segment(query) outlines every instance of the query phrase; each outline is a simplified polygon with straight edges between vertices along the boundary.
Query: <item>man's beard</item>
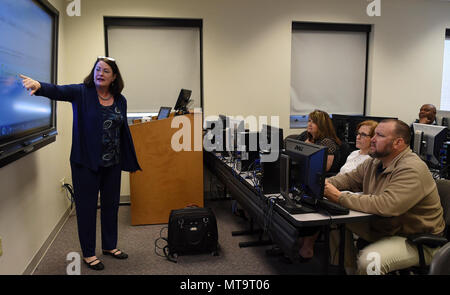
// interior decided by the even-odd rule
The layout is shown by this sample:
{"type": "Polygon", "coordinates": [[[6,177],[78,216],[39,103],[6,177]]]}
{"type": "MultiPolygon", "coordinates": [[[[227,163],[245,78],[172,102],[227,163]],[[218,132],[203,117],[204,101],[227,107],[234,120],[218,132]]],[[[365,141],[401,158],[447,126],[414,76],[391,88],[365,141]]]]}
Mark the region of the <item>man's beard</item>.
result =
{"type": "Polygon", "coordinates": [[[387,156],[392,152],[392,148],[393,144],[391,143],[388,147],[387,145],[383,151],[376,151],[371,152],[369,148],[369,156],[371,156],[373,158],[382,158],[387,156]]]}

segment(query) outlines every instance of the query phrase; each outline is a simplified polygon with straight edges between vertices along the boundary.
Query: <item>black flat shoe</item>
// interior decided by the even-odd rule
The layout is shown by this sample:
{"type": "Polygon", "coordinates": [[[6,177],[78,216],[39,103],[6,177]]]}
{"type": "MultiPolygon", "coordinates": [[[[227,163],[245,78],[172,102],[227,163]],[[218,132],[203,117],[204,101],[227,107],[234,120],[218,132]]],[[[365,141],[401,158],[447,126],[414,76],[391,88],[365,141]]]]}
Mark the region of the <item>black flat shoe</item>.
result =
{"type": "Polygon", "coordinates": [[[119,249],[117,249],[117,250],[113,252],[108,252],[110,251],[103,250],[103,254],[105,255],[109,255],[117,259],[127,259],[128,257],[128,255],[119,249]],[[120,251],[122,253],[116,254],[116,253],[120,251]]]}
{"type": "Polygon", "coordinates": [[[86,265],[87,263],[87,266],[91,269],[98,271],[103,270],[104,268],[104,266],[102,262],[98,259],[98,258],[88,263],[84,258],[83,260],[86,265]],[[96,264],[92,264],[96,261],[100,261],[96,264]]]}

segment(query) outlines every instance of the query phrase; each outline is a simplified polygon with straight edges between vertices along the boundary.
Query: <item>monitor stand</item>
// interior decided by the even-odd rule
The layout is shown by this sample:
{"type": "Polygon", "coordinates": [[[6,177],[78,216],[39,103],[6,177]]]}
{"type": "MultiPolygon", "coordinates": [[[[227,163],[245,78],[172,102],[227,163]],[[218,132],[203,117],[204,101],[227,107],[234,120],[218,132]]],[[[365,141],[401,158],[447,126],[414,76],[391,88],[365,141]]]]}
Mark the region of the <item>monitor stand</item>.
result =
{"type": "Polygon", "coordinates": [[[279,200],[279,205],[291,214],[297,214],[314,213],[317,211],[315,210],[302,204],[295,202],[290,196],[286,196],[282,195],[284,200],[280,201],[279,200]]]}

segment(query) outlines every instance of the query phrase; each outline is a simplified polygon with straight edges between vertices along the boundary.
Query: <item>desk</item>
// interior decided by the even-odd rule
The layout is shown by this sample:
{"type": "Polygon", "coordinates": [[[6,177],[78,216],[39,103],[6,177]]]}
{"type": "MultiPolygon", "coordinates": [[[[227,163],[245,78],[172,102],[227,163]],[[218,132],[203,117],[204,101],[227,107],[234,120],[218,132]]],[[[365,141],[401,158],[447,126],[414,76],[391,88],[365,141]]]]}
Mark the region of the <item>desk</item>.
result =
{"type": "Polygon", "coordinates": [[[345,223],[366,221],[373,215],[350,210],[350,215],[331,216],[319,213],[298,214],[292,215],[279,205],[267,201],[273,195],[268,195],[262,196],[254,186],[250,180],[245,178],[246,174],[241,174],[222,158],[215,153],[204,151],[204,162],[206,167],[224,184],[226,188],[258,225],[268,234],[272,242],[276,244],[281,248],[285,255],[294,261],[298,256],[299,245],[298,240],[302,228],[309,227],[322,226],[325,231],[325,239],[327,254],[324,258],[324,267],[326,272],[328,272],[329,262],[329,233],[330,225],[338,225],[341,233],[341,240],[339,256],[339,263],[342,271],[343,269],[343,263],[345,240],[343,237],[345,232],[345,223]]]}

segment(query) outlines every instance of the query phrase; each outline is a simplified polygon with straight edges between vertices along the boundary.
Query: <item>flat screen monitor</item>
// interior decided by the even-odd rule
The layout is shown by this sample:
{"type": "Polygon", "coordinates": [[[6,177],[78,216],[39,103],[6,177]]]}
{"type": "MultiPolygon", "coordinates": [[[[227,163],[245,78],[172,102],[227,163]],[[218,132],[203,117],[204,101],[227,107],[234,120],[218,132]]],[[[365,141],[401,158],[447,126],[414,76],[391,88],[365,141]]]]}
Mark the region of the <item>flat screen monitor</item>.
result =
{"type": "Polygon", "coordinates": [[[372,121],[380,122],[385,119],[398,119],[394,117],[382,117],[370,116],[354,115],[350,115],[332,114],[331,119],[337,136],[340,140],[348,143],[352,149],[356,149],[356,131],[357,125],[361,122],[368,120],[374,120],[372,121]]]}
{"type": "Polygon", "coordinates": [[[160,107],[160,108],[157,119],[159,120],[161,119],[168,118],[170,114],[172,108],[170,107],[160,107]]]}
{"type": "Polygon", "coordinates": [[[206,121],[206,125],[207,135],[204,139],[204,148],[207,150],[219,152],[223,154],[227,154],[227,141],[229,141],[231,136],[229,125],[229,118],[226,116],[221,114],[218,118],[214,120],[210,120],[206,121]]]}
{"type": "Polygon", "coordinates": [[[269,125],[263,124],[262,127],[260,138],[260,149],[263,150],[273,150],[282,151],[284,148],[284,142],[283,129],[281,128],[269,125]]]}
{"type": "Polygon", "coordinates": [[[436,112],[436,117],[437,123],[438,125],[443,126],[449,127],[450,125],[450,111],[438,110],[436,112]]]}
{"type": "Polygon", "coordinates": [[[273,162],[278,161],[281,153],[284,148],[284,142],[283,129],[274,126],[263,124],[260,134],[259,139],[259,146],[261,153],[261,162],[273,162]]]}
{"type": "Polygon", "coordinates": [[[317,200],[323,199],[326,169],[327,155],[328,148],[326,147],[300,141],[295,139],[287,138],[285,150],[283,153],[289,157],[289,171],[281,173],[281,177],[280,182],[282,191],[295,192],[302,197],[308,197],[317,200]],[[283,174],[289,178],[287,179],[282,179],[283,174]],[[289,187],[287,190],[286,186],[287,182],[289,187]]]}
{"type": "Polygon", "coordinates": [[[181,89],[177,100],[174,109],[175,111],[183,113],[183,114],[188,113],[187,106],[190,100],[191,95],[192,91],[190,90],[185,89],[181,89]]]}
{"type": "Polygon", "coordinates": [[[29,95],[23,86],[19,74],[25,75],[41,82],[56,83],[58,11],[46,1],[18,0],[0,0],[0,167],[5,165],[25,155],[30,152],[38,149],[55,140],[56,134],[56,103],[44,97],[29,95]]]}
{"type": "Polygon", "coordinates": [[[447,140],[447,127],[443,126],[431,125],[427,124],[413,123],[414,145],[414,151],[428,164],[436,167],[441,165],[440,160],[440,153],[442,148],[444,144],[447,140]]]}

